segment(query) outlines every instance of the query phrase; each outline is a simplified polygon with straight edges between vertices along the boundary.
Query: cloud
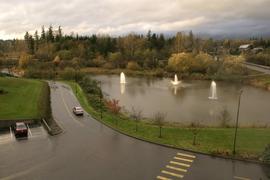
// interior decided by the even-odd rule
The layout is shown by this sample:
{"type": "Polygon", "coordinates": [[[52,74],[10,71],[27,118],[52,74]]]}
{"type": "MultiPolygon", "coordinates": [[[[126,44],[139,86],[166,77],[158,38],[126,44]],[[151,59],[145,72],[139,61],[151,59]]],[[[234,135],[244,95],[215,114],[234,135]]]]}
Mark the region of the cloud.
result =
{"type": "Polygon", "coordinates": [[[66,33],[76,32],[83,34],[104,33],[114,35],[119,35],[131,32],[137,32],[144,33],[149,29],[156,32],[173,32],[191,30],[191,29],[198,33],[221,34],[251,34],[255,32],[266,33],[270,26],[270,12],[268,9],[270,6],[270,0],[258,0],[254,1],[246,0],[239,1],[231,0],[223,0],[219,1],[213,0],[116,0],[102,0],[98,1],[92,0],[45,0],[41,1],[31,0],[10,0],[8,1],[0,1],[1,12],[0,15],[0,39],[15,38],[13,37],[22,38],[26,30],[32,32],[44,25],[48,27],[51,24],[55,26],[61,25],[66,33]]]}

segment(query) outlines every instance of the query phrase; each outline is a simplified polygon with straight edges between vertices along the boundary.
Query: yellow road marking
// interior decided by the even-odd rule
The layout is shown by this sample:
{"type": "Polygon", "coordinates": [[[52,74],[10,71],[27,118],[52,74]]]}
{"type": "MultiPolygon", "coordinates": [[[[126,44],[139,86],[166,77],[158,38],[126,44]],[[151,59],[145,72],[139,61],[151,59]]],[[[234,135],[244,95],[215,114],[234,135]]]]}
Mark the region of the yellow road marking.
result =
{"type": "Polygon", "coordinates": [[[177,177],[182,178],[185,176],[178,174],[167,171],[163,170],[161,172],[165,174],[166,174],[177,177]]]}
{"type": "Polygon", "coordinates": [[[190,167],[190,165],[188,164],[178,162],[172,161],[169,162],[172,164],[178,165],[186,167],[190,167]]]}
{"type": "Polygon", "coordinates": [[[196,158],[196,156],[182,153],[177,153],[177,155],[191,158],[196,158]]]}
{"type": "Polygon", "coordinates": [[[187,172],[187,170],[185,169],[175,167],[167,165],[166,167],[170,169],[171,169],[183,172],[187,172]]]}
{"type": "Polygon", "coordinates": [[[72,119],[72,120],[78,124],[82,127],[84,126],[84,125],[73,117],[65,101],[63,97],[62,91],[60,92],[62,100],[69,115],[72,119]]]}
{"type": "Polygon", "coordinates": [[[234,175],[234,179],[247,180],[251,180],[251,179],[243,177],[235,176],[234,175]]]}
{"type": "Polygon", "coordinates": [[[183,158],[175,157],[174,158],[174,159],[183,161],[190,162],[191,162],[192,164],[193,160],[183,158]]]}
{"type": "Polygon", "coordinates": [[[157,176],[157,179],[164,180],[170,180],[172,179],[161,176],[157,176]]]}

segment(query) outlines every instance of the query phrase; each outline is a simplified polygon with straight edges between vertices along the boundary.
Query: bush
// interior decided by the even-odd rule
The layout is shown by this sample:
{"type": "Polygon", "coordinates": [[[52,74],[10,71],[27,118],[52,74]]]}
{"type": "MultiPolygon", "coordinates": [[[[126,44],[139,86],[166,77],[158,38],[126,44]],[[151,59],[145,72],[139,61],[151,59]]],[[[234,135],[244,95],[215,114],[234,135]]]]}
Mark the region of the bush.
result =
{"type": "Polygon", "coordinates": [[[96,80],[92,80],[89,76],[84,76],[79,82],[79,84],[87,95],[88,102],[89,102],[91,106],[97,110],[98,109],[102,109],[104,112],[105,108],[103,99],[103,95],[101,90],[99,86],[98,87],[98,82],[96,80]]]}
{"type": "Polygon", "coordinates": [[[168,70],[185,74],[186,73],[206,73],[208,69],[209,66],[214,63],[214,61],[211,56],[205,53],[202,53],[195,55],[191,53],[180,53],[176,54],[171,54],[173,55],[169,58],[168,65],[168,70]]]}
{"type": "Polygon", "coordinates": [[[264,153],[263,151],[262,159],[263,161],[270,164],[270,145],[269,143],[266,147],[264,153]]]}
{"type": "Polygon", "coordinates": [[[0,96],[2,94],[6,94],[8,92],[3,89],[0,89],[0,96]]]}
{"type": "Polygon", "coordinates": [[[104,64],[103,67],[107,69],[114,69],[114,65],[110,62],[108,62],[104,64]]]}
{"type": "Polygon", "coordinates": [[[60,77],[65,80],[74,80],[75,78],[75,73],[76,73],[74,69],[69,67],[65,68],[63,72],[60,73],[60,77]]]}
{"type": "Polygon", "coordinates": [[[258,53],[260,54],[251,54],[253,55],[247,54],[246,57],[246,61],[249,62],[261,65],[270,66],[270,54],[262,53],[258,53]]]}
{"type": "Polygon", "coordinates": [[[119,114],[120,110],[121,110],[121,106],[119,104],[119,100],[114,99],[106,101],[106,105],[109,111],[110,111],[114,114],[119,114]]]}
{"type": "Polygon", "coordinates": [[[61,60],[71,60],[73,58],[72,53],[71,51],[67,50],[62,50],[58,52],[58,55],[61,60]]]}
{"type": "Polygon", "coordinates": [[[141,68],[138,64],[138,63],[134,61],[130,61],[129,63],[128,61],[127,68],[127,69],[132,70],[140,70],[141,68]]]}

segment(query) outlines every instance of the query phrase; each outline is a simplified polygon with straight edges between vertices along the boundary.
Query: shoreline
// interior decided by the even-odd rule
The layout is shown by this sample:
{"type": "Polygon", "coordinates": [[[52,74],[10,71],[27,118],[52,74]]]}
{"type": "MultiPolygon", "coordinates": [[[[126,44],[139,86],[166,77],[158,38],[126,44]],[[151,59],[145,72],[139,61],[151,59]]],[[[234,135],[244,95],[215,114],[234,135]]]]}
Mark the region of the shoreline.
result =
{"type": "Polygon", "coordinates": [[[162,127],[162,138],[158,138],[158,132],[159,126],[142,121],[138,123],[139,130],[135,132],[135,121],[124,115],[114,115],[106,111],[102,113],[104,118],[100,119],[100,112],[92,107],[89,103],[84,92],[78,84],[68,81],[70,82],[64,82],[71,86],[74,93],[77,85],[79,89],[76,95],[81,105],[85,110],[88,113],[94,118],[101,122],[118,131],[129,136],[150,142],[176,148],[184,149],[197,152],[221,157],[222,156],[228,158],[250,160],[261,162],[260,157],[265,145],[262,144],[268,144],[267,137],[270,130],[270,128],[239,128],[240,135],[239,144],[236,156],[233,157],[231,150],[234,128],[223,128],[179,127],[167,126],[165,123],[162,127]],[[192,146],[193,132],[195,129],[199,129],[198,140],[197,144],[192,146]],[[261,139],[266,138],[258,147],[250,147],[250,142],[256,142],[258,137],[261,139]],[[224,141],[219,141],[220,137],[224,141]]]}

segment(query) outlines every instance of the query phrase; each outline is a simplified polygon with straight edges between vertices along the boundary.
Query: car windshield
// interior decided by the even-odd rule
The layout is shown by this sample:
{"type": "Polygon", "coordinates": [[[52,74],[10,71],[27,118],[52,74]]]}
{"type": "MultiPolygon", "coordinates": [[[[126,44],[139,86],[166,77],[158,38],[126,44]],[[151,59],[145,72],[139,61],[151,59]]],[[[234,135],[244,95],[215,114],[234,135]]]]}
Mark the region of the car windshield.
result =
{"type": "Polygon", "coordinates": [[[82,110],[82,108],[80,107],[76,107],[76,110],[82,110]]]}
{"type": "Polygon", "coordinates": [[[17,129],[25,129],[27,127],[23,124],[17,124],[17,129]]]}

